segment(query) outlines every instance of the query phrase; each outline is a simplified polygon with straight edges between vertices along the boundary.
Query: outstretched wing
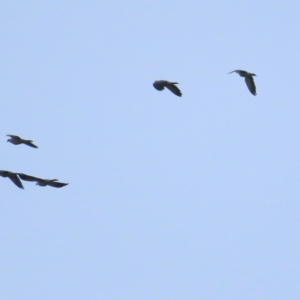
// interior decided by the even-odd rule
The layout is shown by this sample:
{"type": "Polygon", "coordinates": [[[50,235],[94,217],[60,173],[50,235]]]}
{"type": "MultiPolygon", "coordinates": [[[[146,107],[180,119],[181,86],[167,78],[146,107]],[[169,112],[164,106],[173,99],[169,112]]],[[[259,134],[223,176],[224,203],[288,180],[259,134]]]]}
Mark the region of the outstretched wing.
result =
{"type": "Polygon", "coordinates": [[[37,146],[32,143],[33,142],[29,140],[25,140],[24,139],[23,144],[25,144],[29,146],[35,148],[39,148],[37,146]]]}
{"type": "Polygon", "coordinates": [[[22,189],[24,189],[24,188],[20,180],[17,175],[18,174],[10,173],[12,174],[8,174],[10,175],[8,176],[13,183],[17,186],[22,189]]]}
{"type": "Polygon", "coordinates": [[[180,97],[182,96],[182,92],[180,90],[175,84],[178,84],[176,83],[168,83],[166,86],[171,92],[180,97]]]}
{"type": "Polygon", "coordinates": [[[60,188],[64,186],[68,185],[68,183],[64,183],[52,181],[48,182],[48,185],[53,187],[60,188]]]}
{"type": "Polygon", "coordinates": [[[27,181],[39,181],[40,179],[41,178],[37,178],[33,176],[28,175],[23,173],[20,173],[18,174],[21,179],[27,181]]]}
{"type": "Polygon", "coordinates": [[[22,139],[18,136],[14,135],[6,135],[14,139],[20,140],[22,139]]]}
{"type": "Polygon", "coordinates": [[[248,88],[250,92],[254,95],[256,95],[256,88],[253,77],[251,76],[247,76],[246,78],[245,76],[245,81],[248,88]]]}

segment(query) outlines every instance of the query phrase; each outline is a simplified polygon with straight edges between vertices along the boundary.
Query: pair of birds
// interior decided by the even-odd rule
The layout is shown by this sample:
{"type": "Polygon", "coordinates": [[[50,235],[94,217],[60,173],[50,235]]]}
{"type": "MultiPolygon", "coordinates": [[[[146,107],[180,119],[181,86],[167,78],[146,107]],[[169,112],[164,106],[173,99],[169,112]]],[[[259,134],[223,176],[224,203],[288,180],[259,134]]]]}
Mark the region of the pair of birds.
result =
{"type": "MultiPolygon", "coordinates": [[[[153,83],[154,88],[160,91],[164,90],[164,88],[167,88],[176,95],[180,97],[182,96],[182,93],[178,87],[176,86],[177,82],[171,82],[164,80],[158,80],[153,83]]],[[[240,70],[235,70],[227,74],[230,74],[234,72],[235,72],[246,79],[245,80],[246,84],[250,92],[254,95],[256,95],[256,87],[254,81],[253,76],[256,76],[256,74],[247,72],[248,71],[240,70]]]]}
{"type": "Polygon", "coordinates": [[[24,188],[20,179],[27,181],[36,182],[36,185],[43,186],[50,186],[58,188],[60,188],[68,184],[69,183],[62,183],[57,181],[59,180],[55,179],[43,179],[32,176],[22,173],[16,173],[4,170],[0,170],[0,176],[1,176],[5,178],[9,178],[14,184],[20,188],[24,189],[24,188]]]}
{"type": "MultiPolygon", "coordinates": [[[[36,185],[43,186],[50,186],[58,188],[60,188],[66,185],[68,185],[68,183],[62,183],[57,181],[59,180],[55,179],[43,179],[21,173],[16,173],[9,171],[4,170],[0,170],[0,176],[4,177],[5,178],[9,178],[14,184],[20,188],[24,189],[23,185],[20,179],[27,181],[31,181],[36,182],[36,185]]],[[[32,140],[27,140],[15,135],[6,135],[10,137],[11,138],[6,141],[16,145],[24,144],[34,148],[39,148],[35,145],[34,145],[32,140]]]]}

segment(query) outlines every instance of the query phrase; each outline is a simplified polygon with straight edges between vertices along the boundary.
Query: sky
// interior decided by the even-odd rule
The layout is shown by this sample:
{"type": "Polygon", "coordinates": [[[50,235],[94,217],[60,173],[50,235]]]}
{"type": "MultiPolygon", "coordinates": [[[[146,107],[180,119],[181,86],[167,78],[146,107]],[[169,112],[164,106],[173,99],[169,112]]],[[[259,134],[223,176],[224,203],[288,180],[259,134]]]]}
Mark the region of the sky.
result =
{"type": "Polygon", "coordinates": [[[215,300],[300,299],[300,220],[299,153],[300,103],[299,99],[300,1],[182,1],[174,0],[80,1],[76,0],[14,1],[3,0],[0,5],[0,88],[1,94],[0,129],[1,169],[70,183],[62,188],[40,187],[31,182],[23,182],[25,190],[17,188],[9,179],[0,177],[1,200],[0,223],[0,298],[8,300],[98,299],[113,300],[194,299],[215,300]],[[257,96],[252,96],[239,74],[226,74],[236,68],[256,73],[257,96]],[[166,90],[159,92],[152,87],[153,81],[161,79],[176,81],[183,94],[180,98],[166,90]],[[7,134],[14,134],[34,141],[38,149],[7,143],[7,134]]]}

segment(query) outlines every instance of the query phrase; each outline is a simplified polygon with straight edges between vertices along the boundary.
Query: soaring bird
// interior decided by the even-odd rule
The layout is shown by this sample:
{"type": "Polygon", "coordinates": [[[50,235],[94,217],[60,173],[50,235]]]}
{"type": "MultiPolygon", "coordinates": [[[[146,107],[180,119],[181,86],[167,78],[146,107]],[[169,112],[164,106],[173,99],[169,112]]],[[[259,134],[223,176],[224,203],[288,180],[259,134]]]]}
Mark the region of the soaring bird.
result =
{"type": "Polygon", "coordinates": [[[158,80],[153,83],[154,88],[160,91],[164,90],[165,86],[167,88],[176,95],[180,97],[182,96],[182,91],[181,93],[180,89],[175,85],[179,83],[177,82],[171,82],[164,80],[158,80]]]}
{"type": "Polygon", "coordinates": [[[24,188],[18,176],[18,173],[10,172],[11,171],[0,170],[0,176],[5,177],[3,178],[7,178],[7,177],[17,186],[22,189],[24,189],[24,188]]]}
{"type": "Polygon", "coordinates": [[[46,186],[48,185],[56,188],[60,188],[64,186],[68,185],[68,183],[65,183],[57,182],[58,179],[43,179],[39,178],[29,175],[27,175],[23,173],[20,173],[18,174],[21,179],[27,181],[35,181],[36,183],[36,185],[42,186],[46,186]]]}
{"type": "Polygon", "coordinates": [[[31,142],[34,142],[31,140],[27,140],[23,139],[18,136],[14,135],[6,135],[10,137],[12,137],[6,141],[9,142],[15,145],[24,144],[34,148],[39,148],[31,142]]]}
{"type": "Polygon", "coordinates": [[[256,87],[254,81],[253,76],[257,76],[256,74],[247,72],[248,71],[240,70],[235,70],[227,74],[230,74],[234,72],[238,73],[241,77],[245,77],[245,81],[248,88],[250,92],[254,95],[256,95],[256,87]]]}

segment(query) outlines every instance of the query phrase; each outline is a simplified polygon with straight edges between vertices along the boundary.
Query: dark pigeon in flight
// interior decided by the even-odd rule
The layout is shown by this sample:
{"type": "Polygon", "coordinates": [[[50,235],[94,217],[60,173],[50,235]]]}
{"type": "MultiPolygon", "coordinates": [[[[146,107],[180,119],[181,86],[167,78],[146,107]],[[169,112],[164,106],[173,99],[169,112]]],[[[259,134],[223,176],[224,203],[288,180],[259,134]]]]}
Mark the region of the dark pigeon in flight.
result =
{"type": "Polygon", "coordinates": [[[68,185],[68,183],[64,183],[58,182],[57,183],[58,179],[43,179],[28,175],[27,175],[23,173],[20,173],[18,174],[21,179],[27,181],[31,181],[36,182],[36,185],[42,186],[46,186],[48,185],[52,187],[59,188],[63,187],[64,186],[68,185]]]}
{"type": "Polygon", "coordinates": [[[182,96],[182,93],[178,87],[176,86],[177,82],[171,82],[164,80],[158,80],[153,83],[154,88],[160,91],[164,90],[164,88],[168,88],[171,92],[180,97],[182,96]]]}
{"type": "Polygon", "coordinates": [[[18,173],[10,172],[11,171],[0,170],[0,176],[5,177],[3,178],[8,178],[17,186],[22,189],[24,189],[24,188],[18,176],[18,173]]]}
{"type": "Polygon", "coordinates": [[[31,140],[27,140],[23,139],[18,136],[14,135],[6,135],[10,137],[11,138],[6,141],[9,142],[15,145],[24,144],[34,148],[39,148],[31,142],[34,142],[31,140]]]}
{"type": "Polygon", "coordinates": [[[248,88],[250,92],[254,95],[256,95],[256,87],[254,81],[253,76],[257,76],[256,74],[247,72],[248,71],[239,70],[235,70],[229,73],[230,74],[234,72],[238,73],[241,77],[245,77],[245,81],[248,88]]]}

